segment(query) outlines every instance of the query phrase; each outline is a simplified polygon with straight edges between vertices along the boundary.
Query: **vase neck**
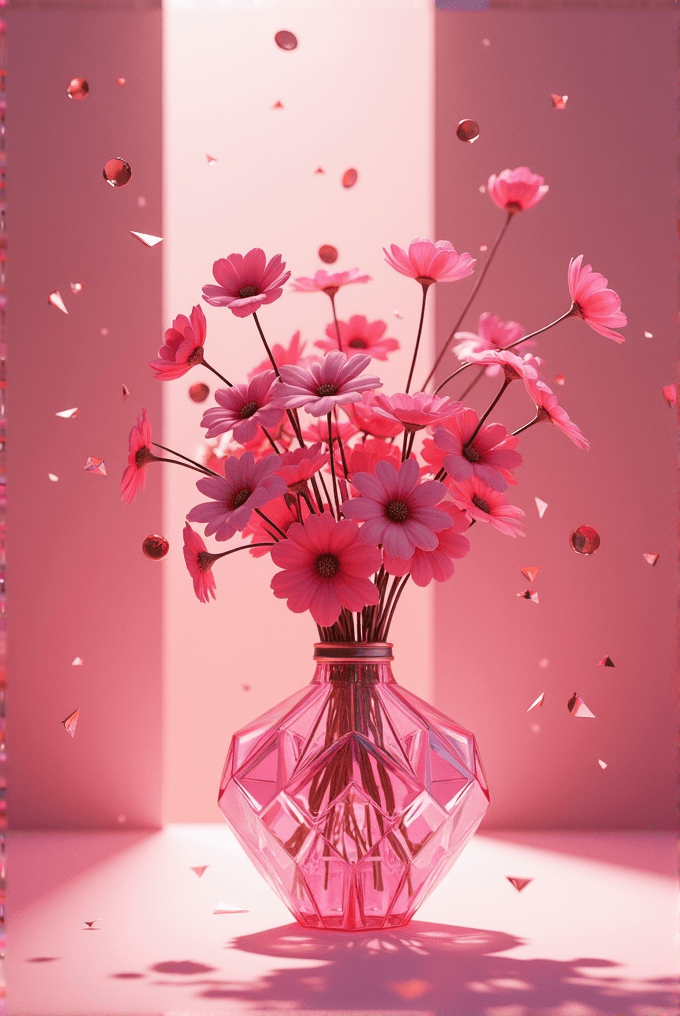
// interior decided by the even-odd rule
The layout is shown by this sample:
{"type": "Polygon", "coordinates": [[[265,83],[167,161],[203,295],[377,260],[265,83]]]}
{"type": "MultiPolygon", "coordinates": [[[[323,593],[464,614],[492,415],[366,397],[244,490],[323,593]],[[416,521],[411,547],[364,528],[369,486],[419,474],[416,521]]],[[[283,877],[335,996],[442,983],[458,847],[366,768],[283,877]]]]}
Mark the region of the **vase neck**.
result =
{"type": "Polygon", "coordinates": [[[321,684],[327,683],[340,684],[380,684],[395,683],[391,670],[392,652],[392,644],[386,643],[316,643],[314,654],[317,668],[312,683],[321,684]]]}

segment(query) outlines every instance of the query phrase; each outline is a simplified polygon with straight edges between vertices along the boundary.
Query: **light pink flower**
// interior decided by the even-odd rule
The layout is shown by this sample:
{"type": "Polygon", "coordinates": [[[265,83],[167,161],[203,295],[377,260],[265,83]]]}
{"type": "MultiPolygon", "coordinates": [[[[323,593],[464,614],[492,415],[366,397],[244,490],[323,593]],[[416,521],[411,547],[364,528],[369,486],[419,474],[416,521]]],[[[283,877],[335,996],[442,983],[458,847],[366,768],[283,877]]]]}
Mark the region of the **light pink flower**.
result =
{"type": "MultiPolygon", "coordinates": [[[[387,360],[387,354],[399,349],[399,343],[395,338],[383,337],[388,325],[384,322],[379,320],[369,323],[366,317],[362,315],[354,315],[347,322],[338,321],[342,350],[349,357],[359,353],[363,353],[379,360],[387,360]]],[[[315,345],[324,350],[330,351],[338,349],[337,337],[335,323],[327,325],[325,333],[327,338],[316,341],[315,345]]]]}
{"type": "MultiPolygon", "coordinates": [[[[357,472],[373,473],[377,462],[385,460],[390,462],[398,470],[401,460],[401,449],[395,444],[391,444],[379,438],[368,438],[366,441],[359,443],[352,448],[347,450],[346,457],[350,479],[357,472]]],[[[341,456],[336,451],[336,472],[342,477],[342,463],[341,456]]]]}
{"type": "MultiPolygon", "coordinates": [[[[303,438],[309,442],[316,443],[328,444],[328,428],[327,421],[321,420],[311,423],[303,432],[303,438]]],[[[334,442],[339,438],[346,444],[357,432],[357,428],[351,423],[339,423],[332,420],[331,431],[334,442]]]]}
{"type": "Polygon", "coordinates": [[[253,248],[244,256],[234,252],[226,258],[219,259],[213,265],[213,274],[218,286],[209,285],[203,286],[203,299],[212,306],[227,307],[238,317],[244,317],[258,310],[262,304],[269,304],[281,296],[283,286],[290,276],[290,272],[285,272],[285,264],[282,260],[281,255],[277,255],[267,263],[264,251],[259,248],[253,248]]]}
{"type": "Polygon", "coordinates": [[[306,412],[316,417],[327,415],[336,406],[360,401],[362,391],[383,387],[378,377],[368,375],[358,376],[370,365],[370,356],[359,355],[348,358],[340,351],[326,353],[320,363],[311,363],[307,369],[288,366],[281,367],[280,397],[286,407],[291,409],[304,408],[306,412]]]}
{"type": "MultiPolygon", "coordinates": [[[[286,535],[292,523],[301,521],[297,513],[297,504],[291,500],[291,495],[285,494],[279,496],[267,504],[266,513],[268,519],[280,530],[286,535]]],[[[252,535],[252,544],[275,542],[281,539],[280,533],[254,512],[242,532],[244,538],[252,535]]],[[[249,553],[254,557],[260,557],[269,553],[270,547],[259,547],[253,546],[249,553]]],[[[303,499],[301,503],[302,520],[310,513],[303,499]]]]}
{"type": "Polygon", "coordinates": [[[251,441],[257,436],[260,425],[266,428],[274,427],[282,418],[284,411],[279,399],[279,387],[273,370],[266,370],[248,382],[216,390],[215,396],[218,406],[205,411],[201,421],[201,427],[206,428],[206,437],[212,438],[220,434],[232,431],[234,439],[241,444],[251,441]]]}
{"type": "Polygon", "coordinates": [[[123,474],[121,484],[121,497],[128,505],[133,502],[139,490],[144,491],[146,479],[146,465],[156,458],[151,451],[151,440],[152,436],[150,424],[147,418],[146,409],[142,409],[142,416],[137,418],[136,423],[131,430],[129,437],[129,444],[128,465],[123,474]]]}
{"type": "Polygon", "coordinates": [[[580,448],[590,449],[590,443],[583,435],[577,425],[571,421],[567,413],[558,405],[557,398],[549,387],[543,381],[526,381],[526,388],[537,408],[537,415],[541,421],[545,420],[553,424],[564,433],[580,448]]]}
{"type": "Polygon", "coordinates": [[[368,391],[363,394],[362,398],[359,402],[345,406],[344,410],[359,430],[377,437],[393,437],[402,432],[404,428],[400,421],[375,412],[375,400],[377,396],[375,391],[368,391]]]}
{"type": "Polygon", "coordinates": [[[379,392],[375,397],[374,405],[376,414],[401,423],[404,429],[410,432],[433,426],[455,415],[463,409],[462,402],[454,402],[449,398],[422,392],[413,395],[398,393],[388,397],[379,392]]]}
{"type": "Polygon", "coordinates": [[[361,273],[357,267],[348,271],[333,273],[329,273],[324,270],[318,270],[313,277],[299,277],[290,285],[293,290],[299,292],[310,292],[323,291],[332,297],[342,286],[355,283],[364,283],[371,281],[371,277],[361,273]]]}
{"type": "Polygon", "coordinates": [[[397,469],[388,461],[378,461],[373,475],[367,472],[356,473],[351,480],[361,496],[350,499],[341,506],[346,517],[365,521],[360,531],[362,539],[371,544],[382,543],[386,552],[391,556],[406,559],[411,557],[417,547],[426,550],[433,550],[438,546],[437,533],[452,526],[451,518],[444,512],[432,507],[442,500],[446,492],[445,486],[437,481],[420,482],[420,470],[415,459],[408,459],[397,469]]]}
{"type": "MultiPolygon", "coordinates": [[[[276,363],[279,368],[284,365],[305,366],[307,362],[308,358],[303,355],[306,343],[300,341],[300,331],[297,331],[293,336],[287,348],[278,343],[274,344],[272,348],[272,354],[276,363]]],[[[271,361],[267,357],[251,371],[247,375],[249,381],[256,375],[271,368],[271,361]]]]}
{"type": "Polygon", "coordinates": [[[486,484],[475,475],[466,480],[460,481],[447,480],[447,485],[453,502],[472,519],[487,522],[504,534],[515,537],[519,535],[524,536],[519,520],[526,514],[517,507],[508,504],[502,494],[486,484]]]}
{"type": "Polygon", "coordinates": [[[283,454],[279,458],[279,466],[275,472],[284,479],[289,489],[296,493],[306,489],[306,481],[318,472],[328,461],[328,454],[321,453],[321,444],[317,443],[310,447],[298,448],[283,454]]]}
{"type": "Polygon", "coordinates": [[[487,191],[493,202],[500,208],[514,212],[526,210],[537,204],[545,195],[549,188],[544,183],[544,178],[531,172],[527,167],[519,167],[513,170],[507,169],[496,175],[491,175],[487,184],[487,191]]]}
{"type": "Polygon", "coordinates": [[[441,240],[433,242],[426,238],[418,237],[411,242],[407,252],[393,243],[390,248],[391,254],[383,247],[387,263],[398,272],[419,282],[429,284],[436,282],[450,282],[459,280],[473,274],[475,261],[469,253],[458,254],[450,242],[441,240]]]}
{"type": "Polygon", "coordinates": [[[206,320],[201,306],[193,306],[190,319],[183,315],[179,315],[173,320],[172,327],[166,330],[164,341],[158,352],[158,358],[148,364],[155,372],[155,377],[161,380],[172,380],[184,375],[194,366],[203,362],[203,349],[206,337],[206,320]]]}
{"type": "Polygon", "coordinates": [[[568,272],[568,282],[569,290],[574,306],[574,312],[583,319],[595,331],[620,343],[624,341],[624,337],[619,333],[612,330],[612,326],[621,328],[627,324],[627,317],[621,310],[621,300],[616,292],[607,288],[607,279],[599,273],[593,272],[590,265],[582,266],[583,254],[570,261],[568,272]]]}
{"type": "Polygon", "coordinates": [[[522,464],[522,457],[514,450],[519,439],[509,435],[505,427],[498,422],[482,427],[470,443],[470,439],[480,420],[472,409],[465,409],[450,421],[448,427],[437,427],[434,432],[434,444],[447,453],[442,463],[451,478],[457,481],[465,480],[474,475],[497,491],[503,491],[508,487],[507,477],[512,475],[511,471],[522,464]]]}
{"type": "MultiPolygon", "coordinates": [[[[482,353],[488,350],[498,350],[510,345],[526,334],[526,330],[519,323],[512,321],[504,322],[499,317],[488,312],[484,312],[479,319],[477,333],[464,331],[455,333],[454,338],[458,343],[451,348],[453,352],[460,361],[469,360],[472,354],[482,353]]],[[[497,363],[487,366],[486,373],[489,377],[500,373],[500,364],[497,363]]],[[[530,339],[526,344],[526,348],[536,344],[530,339]]]]}
{"type": "Polygon", "coordinates": [[[538,372],[534,365],[537,359],[529,354],[524,358],[509,350],[489,350],[479,353],[469,353],[468,362],[481,365],[498,366],[499,370],[503,370],[507,380],[516,380],[521,379],[538,380],[538,372]]]}
{"type": "Polygon", "coordinates": [[[273,454],[256,464],[252,452],[246,452],[240,458],[230,457],[224,462],[224,477],[207,477],[196,482],[198,490],[213,500],[196,505],[186,516],[187,520],[208,523],[205,530],[205,536],[215,535],[217,540],[226,540],[245,527],[254,509],[262,507],[286,490],[286,482],[279,476],[273,475],[278,463],[278,456],[273,454]]]}
{"type": "Polygon", "coordinates": [[[446,511],[453,520],[453,527],[438,534],[438,545],[433,551],[427,551],[417,548],[410,559],[392,558],[384,552],[384,565],[389,574],[400,576],[410,573],[415,584],[423,588],[433,580],[440,582],[446,581],[454,575],[453,559],[460,559],[470,551],[470,541],[462,534],[468,529],[470,522],[465,513],[450,502],[443,502],[440,506],[441,510],[446,511]]]}
{"type": "Polygon", "coordinates": [[[336,521],[328,512],[318,515],[309,515],[303,524],[295,523],[288,529],[288,539],[277,544],[270,552],[274,564],[283,569],[274,576],[270,584],[276,597],[286,599],[289,610],[299,613],[309,610],[316,624],[328,627],[337,620],[343,607],[354,612],[378,602],[379,594],[377,587],[369,578],[381,565],[382,555],[376,546],[370,546],[360,539],[357,524],[349,520],[336,521]]]}
{"type": "Polygon", "coordinates": [[[186,522],[183,532],[184,547],[183,548],[184,558],[189,572],[192,577],[195,594],[201,602],[208,603],[211,597],[216,600],[215,590],[216,584],[212,570],[212,566],[218,555],[209,553],[203,540],[186,522]]]}

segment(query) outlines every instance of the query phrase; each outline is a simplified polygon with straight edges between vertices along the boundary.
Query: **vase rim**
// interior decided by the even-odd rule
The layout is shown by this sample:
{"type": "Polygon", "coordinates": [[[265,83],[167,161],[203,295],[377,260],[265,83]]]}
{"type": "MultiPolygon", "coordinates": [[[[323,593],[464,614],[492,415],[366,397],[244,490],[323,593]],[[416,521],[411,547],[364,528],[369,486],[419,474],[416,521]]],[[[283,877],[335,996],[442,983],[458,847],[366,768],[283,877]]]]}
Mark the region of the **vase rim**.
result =
{"type": "Polygon", "coordinates": [[[366,662],[377,661],[391,661],[393,657],[393,644],[385,642],[364,642],[332,643],[323,642],[314,644],[314,661],[362,661],[366,662]]]}

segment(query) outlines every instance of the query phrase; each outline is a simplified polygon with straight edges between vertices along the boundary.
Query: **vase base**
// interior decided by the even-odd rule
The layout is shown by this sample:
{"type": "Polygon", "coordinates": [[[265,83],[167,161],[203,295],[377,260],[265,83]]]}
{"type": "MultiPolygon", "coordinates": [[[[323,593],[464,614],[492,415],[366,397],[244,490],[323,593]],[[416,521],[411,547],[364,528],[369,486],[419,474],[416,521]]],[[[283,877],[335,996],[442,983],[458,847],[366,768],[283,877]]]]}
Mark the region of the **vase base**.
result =
{"type": "Polygon", "coordinates": [[[376,915],[374,922],[369,914],[364,913],[362,922],[356,925],[350,924],[342,914],[338,914],[337,919],[326,915],[322,922],[319,918],[304,918],[296,917],[296,923],[305,928],[322,931],[337,932],[349,932],[354,933],[363,931],[370,932],[381,930],[393,930],[406,927],[412,921],[412,915],[403,915],[386,918],[376,915]]]}

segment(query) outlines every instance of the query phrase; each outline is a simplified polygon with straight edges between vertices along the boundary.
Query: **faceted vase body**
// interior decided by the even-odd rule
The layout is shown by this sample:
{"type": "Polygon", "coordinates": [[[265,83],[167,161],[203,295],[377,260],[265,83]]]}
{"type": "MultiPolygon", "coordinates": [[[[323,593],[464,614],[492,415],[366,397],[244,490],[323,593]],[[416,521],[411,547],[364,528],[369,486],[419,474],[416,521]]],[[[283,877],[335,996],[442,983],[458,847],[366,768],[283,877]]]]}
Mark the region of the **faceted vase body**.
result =
{"type": "Polygon", "coordinates": [[[391,645],[383,643],[327,644],[316,645],[317,669],[312,684],[234,734],[220,787],[219,806],[248,855],[300,924],[309,927],[351,931],[404,926],[450,868],[481,821],[490,800],[474,736],[423,701],[398,686],[391,673],[391,645]]]}

